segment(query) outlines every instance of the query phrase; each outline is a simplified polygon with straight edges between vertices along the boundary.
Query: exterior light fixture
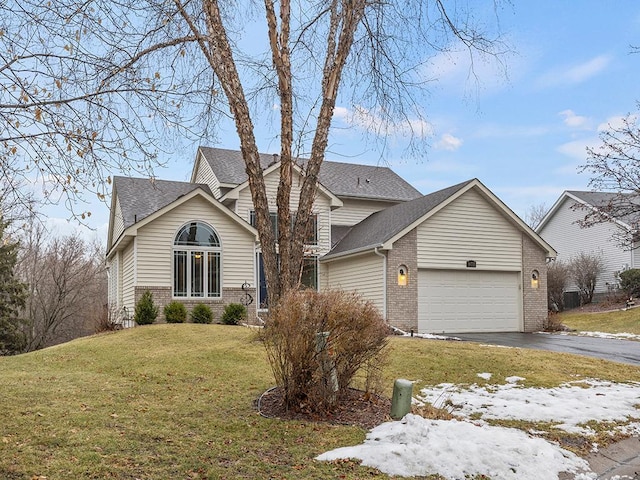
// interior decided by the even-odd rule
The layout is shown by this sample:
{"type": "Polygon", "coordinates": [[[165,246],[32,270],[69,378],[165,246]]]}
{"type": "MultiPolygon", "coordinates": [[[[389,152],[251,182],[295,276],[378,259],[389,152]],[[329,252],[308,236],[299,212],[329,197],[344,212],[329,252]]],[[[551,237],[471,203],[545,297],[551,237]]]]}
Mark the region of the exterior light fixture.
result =
{"type": "Polygon", "coordinates": [[[406,286],[408,281],[408,270],[406,266],[402,265],[398,267],[398,285],[401,286],[406,286]]]}
{"type": "Polygon", "coordinates": [[[539,273],[537,270],[533,270],[532,272],[531,279],[531,286],[534,290],[535,289],[539,288],[539,273]]]}

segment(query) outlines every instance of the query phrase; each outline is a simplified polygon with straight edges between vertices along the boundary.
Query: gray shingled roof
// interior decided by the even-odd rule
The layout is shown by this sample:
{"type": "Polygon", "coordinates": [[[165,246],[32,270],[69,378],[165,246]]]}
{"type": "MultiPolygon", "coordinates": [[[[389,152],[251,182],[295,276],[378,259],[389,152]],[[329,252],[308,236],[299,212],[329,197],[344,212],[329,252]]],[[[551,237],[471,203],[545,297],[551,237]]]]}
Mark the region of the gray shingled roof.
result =
{"type": "Polygon", "coordinates": [[[202,189],[207,193],[212,195],[208,186],[186,182],[147,179],[116,176],[114,180],[114,189],[117,194],[124,219],[124,226],[127,228],[159,210],[185,195],[198,188],[202,189]]]}
{"type": "Polygon", "coordinates": [[[567,191],[567,193],[594,207],[603,212],[609,213],[618,220],[631,225],[638,221],[638,210],[640,207],[640,195],[632,193],[598,192],[592,191],[567,191]]]}
{"type": "Polygon", "coordinates": [[[381,211],[374,213],[352,228],[349,232],[324,258],[329,258],[380,246],[417,220],[439,205],[474,180],[464,182],[407,202],[398,204],[381,211]]]}
{"type": "MultiPolygon", "coordinates": [[[[319,172],[319,180],[321,184],[338,197],[349,197],[373,199],[401,201],[413,200],[422,194],[389,168],[384,167],[328,161],[324,161],[319,172]]],[[[240,151],[206,147],[199,147],[219,181],[224,184],[238,185],[247,180],[244,163],[240,151]]],[[[261,167],[266,168],[278,159],[271,154],[260,154],[261,167]]],[[[303,167],[307,159],[298,159],[298,163],[303,167]]]]}

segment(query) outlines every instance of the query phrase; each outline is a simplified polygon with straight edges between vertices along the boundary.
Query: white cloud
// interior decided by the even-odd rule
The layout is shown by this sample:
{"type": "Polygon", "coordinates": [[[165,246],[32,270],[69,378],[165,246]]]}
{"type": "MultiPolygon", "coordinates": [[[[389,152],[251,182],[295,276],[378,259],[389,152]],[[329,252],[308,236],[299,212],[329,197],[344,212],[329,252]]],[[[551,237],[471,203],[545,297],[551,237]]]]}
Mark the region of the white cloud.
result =
{"type": "Polygon", "coordinates": [[[591,147],[595,146],[598,142],[598,140],[592,138],[586,139],[582,139],[576,140],[562,144],[556,150],[564,155],[577,160],[584,161],[586,160],[587,156],[586,148],[589,146],[591,147]]]}
{"type": "Polygon", "coordinates": [[[334,109],[334,118],[345,121],[349,121],[348,120],[350,113],[348,109],[344,107],[336,106],[334,109]]]}
{"type": "Polygon", "coordinates": [[[597,130],[600,132],[610,130],[614,130],[618,129],[623,128],[625,124],[625,120],[632,124],[637,123],[638,121],[638,115],[621,115],[619,116],[613,116],[609,118],[604,122],[598,125],[597,130]]]}
{"type": "Polygon", "coordinates": [[[421,138],[429,137],[433,135],[433,126],[425,120],[417,117],[396,122],[389,119],[377,111],[371,110],[358,106],[351,110],[344,107],[336,107],[334,110],[334,118],[340,120],[349,125],[372,134],[381,136],[402,137],[406,138],[411,136],[421,138]]]}
{"type": "Polygon", "coordinates": [[[451,134],[445,133],[440,138],[435,144],[435,148],[442,150],[454,151],[461,147],[463,142],[460,138],[456,137],[451,134]]]}
{"type": "Polygon", "coordinates": [[[512,54],[504,53],[499,57],[487,54],[486,55],[476,52],[472,55],[467,47],[458,42],[449,46],[449,48],[427,59],[421,72],[422,77],[428,81],[437,80],[440,84],[463,89],[468,93],[474,90],[476,94],[482,91],[494,91],[507,85],[513,72],[521,70],[521,59],[512,54]],[[509,71],[507,71],[506,65],[509,65],[509,71]]]}
{"type": "Polygon", "coordinates": [[[582,83],[604,71],[611,62],[611,57],[607,55],[599,55],[583,63],[571,66],[565,66],[556,68],[544,74],[538,79],[537,84],[541,87],[547,87],[571,85],[582,83]]]}
{"type": "Polygon", "coordinates": [[[590,121],[588,117],[578,115],[572,110],[568,109],[562,111],[557,114],[563,117],[563,121],[569,128],[585,129],[589,129],[590,125],[590,121]]]}

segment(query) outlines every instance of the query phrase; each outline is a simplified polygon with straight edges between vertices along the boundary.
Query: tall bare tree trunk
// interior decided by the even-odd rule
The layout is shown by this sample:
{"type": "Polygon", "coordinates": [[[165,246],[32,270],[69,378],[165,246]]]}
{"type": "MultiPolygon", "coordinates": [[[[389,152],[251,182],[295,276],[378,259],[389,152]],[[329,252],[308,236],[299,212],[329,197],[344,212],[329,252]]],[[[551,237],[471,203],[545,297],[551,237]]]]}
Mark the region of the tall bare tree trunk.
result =
{"type": "Polygon", "coordinates": [[[174,1],[193,33],[198,36],[200,46],[211,67],[218,78],[226,95],[240,141],[241,152],[244,160],[255,211],[256,221],[261,246],[270,304],[275,304],[280,295],[281,287],[278,269],[275,235],[271,224],[269,209],[260,157],[255,138],[253,124],[247,102],[233,56],[232,49],[228,39],[217,0],[203,0],[203,7],[206,17],[208,31],[206,36],[202,36],[179,0],[174,1]]]}

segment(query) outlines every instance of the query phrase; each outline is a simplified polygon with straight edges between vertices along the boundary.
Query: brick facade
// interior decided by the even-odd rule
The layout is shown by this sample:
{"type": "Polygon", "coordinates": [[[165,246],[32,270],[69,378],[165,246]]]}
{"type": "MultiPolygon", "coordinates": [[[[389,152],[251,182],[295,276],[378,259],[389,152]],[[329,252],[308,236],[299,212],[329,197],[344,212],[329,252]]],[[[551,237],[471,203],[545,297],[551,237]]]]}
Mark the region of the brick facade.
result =
{"type": "Polygon", "coordinates": [[[417,332],[418,326],[418,281],[417,258],[417,230],[414,229],[393,244],[393,249],[387,252],[387,323],[408,332],[412,330],[417,332]],[[407,284],[403,286],[398,285],[398,270],[400,266],[407,266],[407,284]]]}
{"type": "Polygon", "coordinates": [[[542,330],[546,321],[548,313],[547,296],[547,274],[546,253],[525,234],[523,232],[522,239],[522,255],[523,269],[522,273],[523,301],[524,331],[529,332],[542,330]],[[538,273],[538,288],[532,287],[532,275],[534,271],[538,273]]]}
{"type": "MultiPolygon", "coordinates": [[[[156,323],[165,323],[165,319],[163,311],[164,306],[175,300],[184,304],[189,313],[194,306],[200,303],[205,303],[210,307],[213,313],[213,319],[214,323],[218,323],[227,304],[232,303],[240,303],[246,292],[239,288],[223,288],[221,299],[211,299],[207,298],[197,299],[193,298],[187,299],[172,298],[172,287],[144,286],[135,286],[135,299],[136,305],[145,290],[149,290],[153,295],[154,304],[159,307],[159,314],[156,323]]],[[[248,323],[253,324],[257,323],[255,303],[257,296],[255,287],[248,291],[255,301],[247,307],[248,323]]]]}

